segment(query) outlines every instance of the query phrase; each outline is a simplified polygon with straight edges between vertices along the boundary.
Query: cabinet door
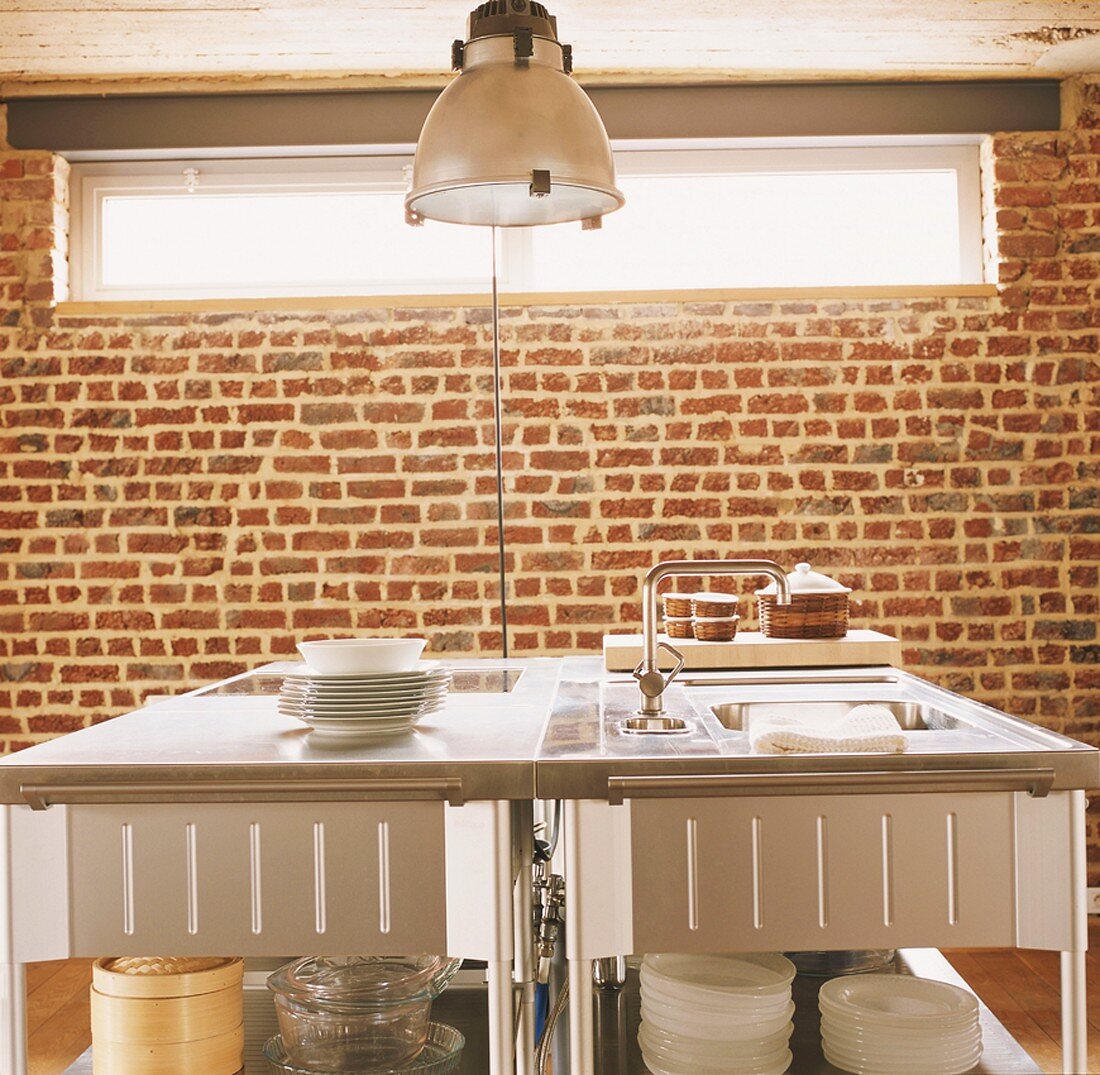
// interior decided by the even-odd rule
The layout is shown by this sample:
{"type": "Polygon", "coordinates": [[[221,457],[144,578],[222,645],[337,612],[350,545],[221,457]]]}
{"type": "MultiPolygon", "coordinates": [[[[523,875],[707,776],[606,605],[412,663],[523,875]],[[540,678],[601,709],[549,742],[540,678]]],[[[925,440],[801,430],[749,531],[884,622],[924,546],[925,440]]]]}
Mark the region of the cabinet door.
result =
{"type": "Polygon", "coordinates": [[[969,793],[632,800],[631,805],[634,951],[796,950],[1011,944],[1015,943],[1014,804],[1011,793],[969,793]]]}
{"type": "Polygon", "coordinates": [[[447,950],[443,803],[431,802],[368,803],[296,803],[109,806],[69,807],[72,954],[328,954],[447,950]]]}

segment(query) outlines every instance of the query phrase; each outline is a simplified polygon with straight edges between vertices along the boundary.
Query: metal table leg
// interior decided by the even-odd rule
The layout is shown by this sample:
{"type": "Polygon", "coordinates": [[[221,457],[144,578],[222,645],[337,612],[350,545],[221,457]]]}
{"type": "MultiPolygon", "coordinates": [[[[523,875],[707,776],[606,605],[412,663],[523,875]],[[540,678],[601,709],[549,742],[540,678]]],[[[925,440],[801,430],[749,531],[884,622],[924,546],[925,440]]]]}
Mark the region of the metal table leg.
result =
{"type": "Polygon", "coordinates": [[[516,999],[519,1006],[516,1037],[516,1075],[534,1075],[535,1019],[535,974],[534,961],[532,872],[534,831],[533,804],[529,803],[516,803],[515,837],[518,860],[518,872],[513,895],[514,941],[514,978],[518,991],[516,999]]]}
{"type": "Polygon", "coordinates": [[[1088,945],[1087,904],[1086,811],[1087,806],[1084,791],[1076,790],[1071,793],[1073,799],[1070,830],[1071,941],[1071,949],[1060,952],[1062,1068],[1065,1075],[1080,1075],[1088,1070],[1087,1046],[1086,979],[1086,952],[1088,945]]]}
{"type": "Polygon", "coordinates": [[[0,964],[0,1071],[8,1075],[27,1075],[27,1050],[25,968],[23,964],[9,964],[0,964]]]}
{"type": "Polygon", "coordinates": [[[569,960],[568,969],[569,990],[570,1075],[594,1075],[594,1031],[592,985],[592,961],[585,959],[569,960]]]}
{"type": "Polygon", "coordinates": [[[616,991],[621,989],[626,982],[627,972],[626,956],[615,956],[594,960],[594,984],[602,991],[616,991]]]}
{"type": "Polygon", "coordinates": [[[1061,999],[1062,1069],[1065,1075],[1080,1075],[1088,1070],[1087,1046],[1086,981],[1086,952],[1061,952],[1060,956],[1061,964],[1061,999]]]}
{"type": "Polygon", "coordinates": [[[489,1046],[489,1075],[513,1075],[513,1014],[512,961],[490,961],[487,966],[489,1046]]]}

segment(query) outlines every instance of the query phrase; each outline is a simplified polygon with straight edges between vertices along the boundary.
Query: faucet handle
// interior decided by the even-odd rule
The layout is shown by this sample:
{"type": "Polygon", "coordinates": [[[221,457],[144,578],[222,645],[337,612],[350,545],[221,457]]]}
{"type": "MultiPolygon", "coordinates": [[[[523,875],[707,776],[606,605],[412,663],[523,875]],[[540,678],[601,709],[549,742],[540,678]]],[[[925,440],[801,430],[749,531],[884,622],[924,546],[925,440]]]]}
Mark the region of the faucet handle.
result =
{"type": "Polygon", "coordinates": [[[632,674],[637,681],[642,694],[650,698],[658,698],[663,692],[675,679],[684,667],[685,659],[682,653],[667,642],[661,641],[657,643],[657,651],[664,650],[672,656],[676,662],[672,670],[666,677],[657,666],[648,669],[644,656],[635,668],[632,674]]]}

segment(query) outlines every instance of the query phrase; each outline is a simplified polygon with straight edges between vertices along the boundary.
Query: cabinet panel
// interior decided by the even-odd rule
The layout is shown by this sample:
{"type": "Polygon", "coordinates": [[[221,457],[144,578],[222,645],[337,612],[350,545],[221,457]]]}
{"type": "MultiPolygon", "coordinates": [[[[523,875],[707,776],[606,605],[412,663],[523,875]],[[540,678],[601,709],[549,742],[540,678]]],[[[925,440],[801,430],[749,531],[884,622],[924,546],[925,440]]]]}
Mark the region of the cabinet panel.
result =
{"type": "Polygon", "coordinates": [[[186,954],[323,954],[446,950],[443,803],[325,803],[86,806],[70,808],[71,904],[74,955],[171,953],[186,954]]]}
{"type": "Polygon", "coordinates": [[[635,952],[758,949],[833,949],[900,946],[1005,945],[1014,944],[1015,892],[1012,795],[997,793],[931,794],[633,800],[630,807],[633,872],[634,948],[635,952]]]}

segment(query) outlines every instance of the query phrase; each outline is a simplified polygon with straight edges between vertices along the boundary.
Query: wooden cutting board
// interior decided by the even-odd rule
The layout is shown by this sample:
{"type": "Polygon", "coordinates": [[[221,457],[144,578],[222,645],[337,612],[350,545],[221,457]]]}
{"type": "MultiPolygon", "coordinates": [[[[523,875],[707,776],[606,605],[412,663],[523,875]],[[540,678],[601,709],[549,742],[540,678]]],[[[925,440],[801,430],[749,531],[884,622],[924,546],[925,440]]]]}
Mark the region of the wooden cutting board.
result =
{"type": "MultiPolygon", "coordinates": [[[[769,668],[834,667],[869,665],[901,665],[901,644],[896,638],[873,630],[850,630],[844,638],[831,640],[803,640],[769,639],[756,632],[740,632],[732,642],[702,642],[691,639],[670,639],[663,633],[658,640],[668,642],[684,655],[686,669],[704,670],[769,668]]],[[[610,671],[631,671],[642,658],[642,634],[604,635],[604,666],[610,671]]],[[[672,668],[673,660],[663,651],[660,655],[661,668],[672,668]]]]}

